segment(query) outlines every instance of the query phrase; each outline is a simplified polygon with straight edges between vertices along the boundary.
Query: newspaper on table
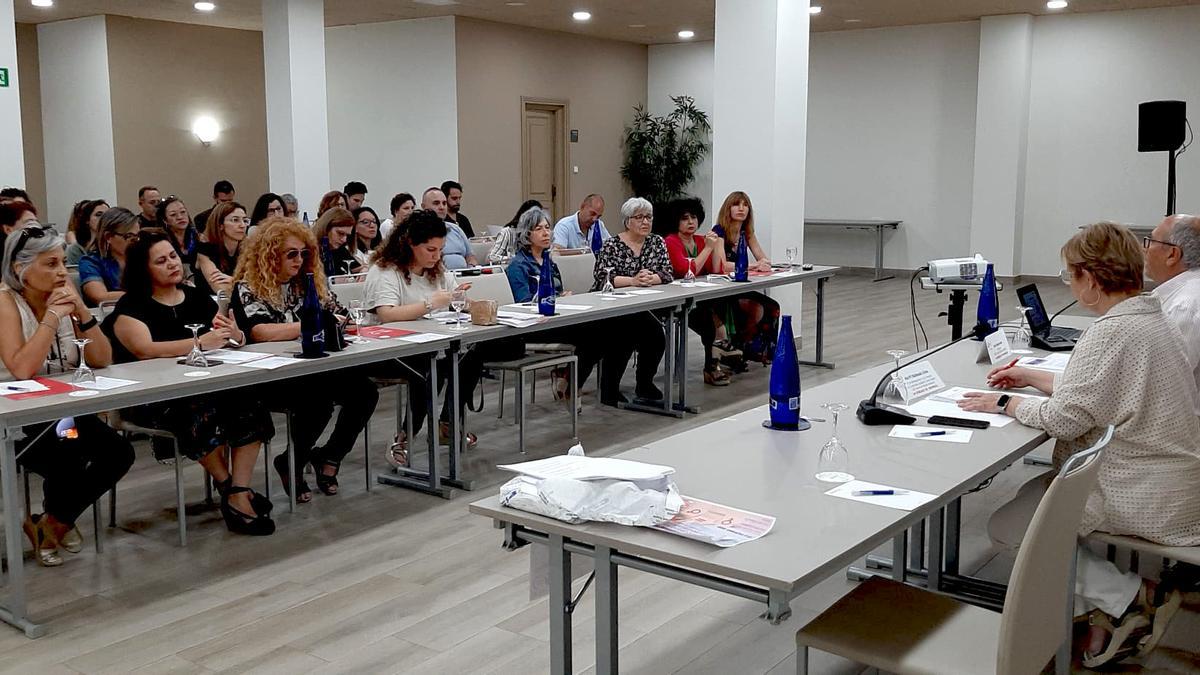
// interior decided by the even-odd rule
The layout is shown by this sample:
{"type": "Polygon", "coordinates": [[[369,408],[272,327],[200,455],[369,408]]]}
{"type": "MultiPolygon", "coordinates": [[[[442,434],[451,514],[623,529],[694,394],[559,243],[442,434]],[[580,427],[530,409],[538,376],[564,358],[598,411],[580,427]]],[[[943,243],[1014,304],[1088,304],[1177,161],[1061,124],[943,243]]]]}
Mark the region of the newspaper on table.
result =
{"type": "Polygon", "coordinates": [[[678,514],[671,520],[654,526],[654,528],[690,539],[706,542],[722,547],[730,547],[760,538],[768,533],[776,522],[776,518],[690,497],[684,497],[684,505],[678,514]]]}

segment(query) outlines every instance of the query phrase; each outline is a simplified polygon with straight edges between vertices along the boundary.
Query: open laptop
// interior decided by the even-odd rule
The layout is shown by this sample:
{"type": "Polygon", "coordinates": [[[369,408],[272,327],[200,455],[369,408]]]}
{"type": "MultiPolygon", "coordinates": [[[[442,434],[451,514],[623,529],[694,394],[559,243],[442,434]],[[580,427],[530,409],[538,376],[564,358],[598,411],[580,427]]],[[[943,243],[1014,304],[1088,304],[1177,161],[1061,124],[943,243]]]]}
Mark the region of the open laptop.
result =
{"type": "Polygon", "coordinates": [[[1017,289],[1017,293],[1020,304],[1028,309],[1027,317],[1032,337],[1031,343],[1035,347],[1051,351],[1071,351],[1082,332],[1078,329],[1063,327],[1053,327],[1049,316],[1046,311],[1036,284],[1030,284],[1017,289]]]}

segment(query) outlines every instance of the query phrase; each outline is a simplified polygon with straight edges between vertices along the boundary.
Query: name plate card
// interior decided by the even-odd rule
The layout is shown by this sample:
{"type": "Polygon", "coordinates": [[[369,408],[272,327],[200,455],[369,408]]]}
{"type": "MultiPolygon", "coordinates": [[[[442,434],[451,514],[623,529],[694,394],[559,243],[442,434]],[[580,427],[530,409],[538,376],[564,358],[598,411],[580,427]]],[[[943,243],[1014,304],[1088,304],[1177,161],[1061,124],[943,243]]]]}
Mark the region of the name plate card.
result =
{"type": "Polygon", "coordinates": [[[899,387],[901,395],[905,403],[909,403],[944,388],[945,384],[930,362],[926,361],[921,361],[901,369],[897,374],[900,378],[899,387]]]}
{"type": "Polygon", "coordinates": [[[992,365],[1011,360],[1013,353],[1007,336],[1003,330],[998,330],[984,338],[984,344],[986,348],[988,357],[992,365]]]}

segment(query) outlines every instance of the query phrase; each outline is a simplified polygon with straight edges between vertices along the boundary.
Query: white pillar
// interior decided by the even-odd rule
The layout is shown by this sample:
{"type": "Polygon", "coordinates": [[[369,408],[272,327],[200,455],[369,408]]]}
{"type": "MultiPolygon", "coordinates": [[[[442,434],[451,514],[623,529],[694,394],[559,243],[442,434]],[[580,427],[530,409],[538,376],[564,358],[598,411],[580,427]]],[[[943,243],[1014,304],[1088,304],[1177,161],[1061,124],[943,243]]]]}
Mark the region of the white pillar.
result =
{"type": "Polygon", "coordinates": [[[325,51],[324,0],[263,0],[263,36],[270,190],[279,193],[290,192],[296,195],[302,212],[307,211],[313,219],[321,195],[330,190],[325,51]]]}
{"type": "Polygon", "coordinates": [[[17,62],[14,5],[13,0],[0,0],[0,69],[7,69],[7,78],[0,81],[0,126],[5,137],[4,143],[5,151],[0,154],[0,186],[26,186],[26,181],[23,154],[23,143],[17,62]]]}
{"type": "Polygon", "coordinates": [[[980,39],[970,241],[970,253],[978,252],[994,263],[996,273],[1001,276],[1011,276],[1020,273],[1030,92],[1032,67],[1033,18],[1030,14],[982,17],[980,39]]]}
{"type": "Polygon", "coordinates": [[[110,205],[128,204],[128,200],[118,200],[106,24],[104,15],[38,25],[39,59],[46,180],[46,207],[40,217],[44,222],[66,223],[75,202],[84,199],[106,199],[110,205]]]}
{"type": "MultiPolygon", "coordinates": [[[[800,247],[803,261],[803,220],[808,87],[809,7],[808,0],[717,0],[714,55],[713,157],[713,194],[710,208],[714,215],[727,194],[735,190],[747,191],[753,203],[756,236],[771,260],[784,260],[787,246],[800,247]]],[[[799,314],[801,290],[788,288],[771,293],[780,301],[785,313],[799,314]]]]}

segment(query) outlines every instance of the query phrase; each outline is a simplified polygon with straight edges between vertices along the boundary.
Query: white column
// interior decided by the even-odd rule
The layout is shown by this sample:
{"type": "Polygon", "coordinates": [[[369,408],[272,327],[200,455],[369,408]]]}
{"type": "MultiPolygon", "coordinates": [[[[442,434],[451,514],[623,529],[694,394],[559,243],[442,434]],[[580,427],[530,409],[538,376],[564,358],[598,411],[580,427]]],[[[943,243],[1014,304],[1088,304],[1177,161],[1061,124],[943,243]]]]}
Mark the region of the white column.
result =
{"type": "Polygon", "coordinates": [[[970,253],[978,252],[994,263],[996,273],[1001,276],[1020,274],[1021,240],[1023,227],[1025,180],[1032,62],[1033,22],[1032,15],[986,16],[981,20],[970,240],[970,253]]]}
{"type": "Polygon", "coordinates": [[[13,0],[0,0],[0,69],[7,69],[7,81],[0,81],[0,126],[5,136],[5,151],[0,154],[0,186],[25,186],[26,182],[23,154],[23,144],[16,48],[14,5],[13,0]]]}
{"type": "Polygon", "coordinates": [[[325,52],[324,0],[263,0],[263,36],[270,190],[278,193],[291,192],[297,196],[301,211],[307,211],[313,219],[321,195],[330,189],[325,52]]]}
{"type": "Polygon", "coordinates": [[[80,200],[102,198],[114,205],[128,201],[118,199],[117,193],[111,93],[105,16],[96,16],[38,25],[39,58],[46,179],[47,205],[41,218],[46,222],[66,223],[74,203],[80,200]]]}
{"type": "MultiPolygon", "coordinates": [[[[714,55],[713,157],[713,194],[710,207],[714,217],[728,192],[744,190],[753,202],[756,236],[771,260],[784,260],[787,246],[800,247],[802,261],[808,81],[809,17],[807,0],[717,0],[714,55]]],[[[789,287],[772,293],[780,302],[785,313],[799,314],[801,290],[789,287]]]]}

